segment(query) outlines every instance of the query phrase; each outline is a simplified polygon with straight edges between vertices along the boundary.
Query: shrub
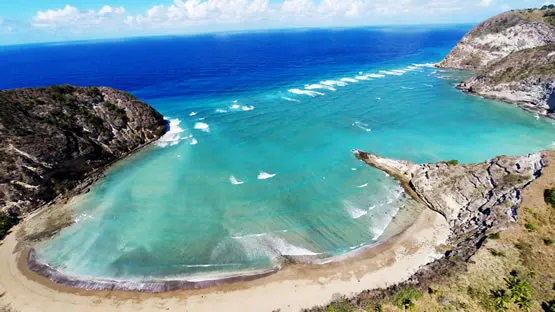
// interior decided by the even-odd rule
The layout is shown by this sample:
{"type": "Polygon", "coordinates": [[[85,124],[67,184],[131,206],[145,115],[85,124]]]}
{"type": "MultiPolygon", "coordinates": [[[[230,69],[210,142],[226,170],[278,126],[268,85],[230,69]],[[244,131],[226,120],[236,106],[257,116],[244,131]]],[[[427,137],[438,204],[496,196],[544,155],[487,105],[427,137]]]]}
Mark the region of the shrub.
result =
{"type": "Polygon", "coordinates": [[[87,95],[92,96],[90,97],[95,97],[102,94],[101,93],[100,90],[96,87],[87,87],[86,91],[87,95]]]}
{"type": "Polygon", "coordinates": [[[515,184],[519,184],[529,179],[529,177],[525,177],[515,174],[509,174],[503,177],[503,182],[504,180],[505,184],[510,184],[514,185],[515,184]]]}
{"type": "Polygon", "coordinates": [[[111,111],[115,113],[117,117],[123,120],[127,120],[127,116],[126,111],[118,107],[114,104],[110,102],[103,102],[104,106],[106,107],[111,111]]]}
{"type": "Polygon", "coordinates": [[[401,309],[410,310],[412,310],[416,307],[415,302],[423,296],[422,292],[417,289],[413,288],[405,288],[398,292],[393,303],[394,303],[394,305],[401,309]]]}
{"type": "Polygon", "coordinates": [[[552,300],[548,302],[543,302],[542,305],[542,309],[546,312],[555,312],[555,300],[552,300]]]}
{"type": "Polygon", "coordinates": [[[496,257],[505,257],[505,253],[501,251],[495,250],[497,249],[490,248],[489,250],[492,255],[496,257]]]}
{"type": "Polygon", "coordinates": [[[492,233],[488,235],[489,240],[490,239],[497,240],[501,238],[501,236],[499,232],[495,232],[497,233],[492,233]]]}
{"type": "Polygon", "coordinates": [[[446,162],[450,165],[453,165],[454,166],[459,164],[458,160],[450,160],[446,162]]]}
{"type": "Polygon", "coordinates": [[[533,232],[537,231],[537,225],[533,223],[527,223],[526,222],[525,227],[529,232],[533,232]]]}
{"type": "Polygon", "coordinates": [[[511,301],[510,295],[508,293],[505,289],[499,289],[495,290],[491,290],[491,296],[493,300],[493,302],[495,306],[498,310],[505,311],[510,307],[511,301]]]}
{"type": "Polygon", "coordinates": [[[555,240],[547,238],[543,239],[544,244],[548,246],[551,246],[555,244],[555,240]]]}
{"type": "Polygon", "coordinates": [[[510,291],[510,297],[511,301],[518,305],[521,309],[526,310],[530,310],[533,304],[532,299],[532,292],[530,284],[525,280],[520,279],[516,277],[511,276],[511,277],[505,279],[506,286],[510,291]]]}
{"type": "Polygon", "coordinates": [[[544,190],[544,198],[545,202],[553,207],[555,207],[555,187],[552,187],[554,188],[544,190]]]}
{"type": "Polygon", "coordinates": [[[7,234],[8,234],[10,229],[15,225],[18,223],[18,218],[14,216],[9,215],[1,211],[0,216],[0,239],[4,239],[7,234]]]}

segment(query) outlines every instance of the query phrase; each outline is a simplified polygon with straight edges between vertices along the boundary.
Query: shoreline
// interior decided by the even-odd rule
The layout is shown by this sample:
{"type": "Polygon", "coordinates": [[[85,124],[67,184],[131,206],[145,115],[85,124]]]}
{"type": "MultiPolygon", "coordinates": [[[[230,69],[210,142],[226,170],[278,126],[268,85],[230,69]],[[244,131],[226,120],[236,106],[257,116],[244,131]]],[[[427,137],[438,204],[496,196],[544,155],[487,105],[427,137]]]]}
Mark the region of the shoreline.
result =
{"type": "MultiPolygon", "coordinates": [[[[423,266],[443,256],[436,248],[440,245],[446,243],[451,232],[447,221],[440,215],[429,209],[424,209],[419,215],[413,224],[400,233],[376,245],[360,251],[351,257],[340,261],[317,265],[311,264],[293,264],[276,272],[266,272],[265,276],[252,276],[247,280],[234,280],[241,282],[232,284],[213,283],[212,288],[184,290],[180,289],[169,289],[165,292],[160,293],[133,291],[123,291],[117,288],[105,288],[108,290],[86,290],[57,284],[31,270],[27,264],[28,251],[17,238],[17,233],[25,224],[19,225],[14,232],[9,235],[0,247],[0,261],[4,262],[0,267],[0,291],[8,292],[0,300],[3,305],[22,311],[33,309],[44,311],[51,311],[63,309],[75,309],[77,304],[82,311],[112,310],[125,305],[125,310],[133,310],[133,302],[137,300],[153,302],[161,302],[165,305],[182,307],[185,299],[187,308],[196,311],[212,311],[232,305],[243,305],[249,301],[244,311],[271,311],[278,308],[282,311],[295,311],[330,301],[336,293],[346,295],[370,289],[390,286],[407,280],[423,266]],[[283,302],[282,297],[270,300],[267,296],[277,292],[288,297],[288,303],[283,302]]],[[[159,303],[154,306],[147,306],[146,311],[159,310],[159,303]]]]}

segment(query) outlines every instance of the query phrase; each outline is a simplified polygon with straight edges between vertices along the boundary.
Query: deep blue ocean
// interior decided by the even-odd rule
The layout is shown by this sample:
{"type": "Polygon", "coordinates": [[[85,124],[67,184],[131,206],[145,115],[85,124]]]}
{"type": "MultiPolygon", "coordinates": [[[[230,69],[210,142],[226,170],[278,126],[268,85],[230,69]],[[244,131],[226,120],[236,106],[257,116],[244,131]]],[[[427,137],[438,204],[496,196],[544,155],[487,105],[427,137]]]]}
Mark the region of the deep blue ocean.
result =
{"type": "Polygon", "coordinates": [[[208,276],[278,267],[283,255],[325,259],[352,251],[385,238],[384,231],[399,211],[413,205],[395,180],[358,162],[350,152],[354,147],[385,156],[422,162],[456,159],[462,162],[477,162],[502,154],[524,154],[552,147],[555,136],[552,122],[525,112],[514,106],[463,94],[453,86],[472,73],[441,70],[434,67],[472,26],[396,27],[320,30],[293,30],[268,32],[131,39],[101,42],[88,42],[0,47],[0,89],[64,84],[108,86],[129,91],[164,114],[171,123],[170,132],[156,144],[117,164],[92,191],[73,202],[76,223],[39,247],[38,258],[67,274],[95,278],[147,280],[151,279],[208,276]]]}

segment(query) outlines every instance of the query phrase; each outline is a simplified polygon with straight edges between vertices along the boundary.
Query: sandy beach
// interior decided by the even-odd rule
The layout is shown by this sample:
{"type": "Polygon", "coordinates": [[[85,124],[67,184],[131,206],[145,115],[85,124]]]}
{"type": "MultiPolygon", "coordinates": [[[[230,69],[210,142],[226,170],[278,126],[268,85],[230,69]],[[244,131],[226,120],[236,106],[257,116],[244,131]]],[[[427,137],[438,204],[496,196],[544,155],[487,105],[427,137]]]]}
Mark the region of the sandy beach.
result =
{"type": "Polygon", "coordinates": [[[323,265],[293,265],[273,275],[253,281],[232,284],[198,290],[178,291],[158,294],[114,291],[89,291],[57,285],[43,277],[30,271],[27,266],[26,257],[27,248],[22,248],[17,239],[17,228],[5,240],[0,247],[0,280],[1,304],[16,311],[151,311],[228,311],[240,307],[241,311],[299,311],[300,309],[325,304],[338,295],[350,295],[368,289],[388,286],[406,280],[422,266],[441,256],[436,247],[445,243],[450,233],[448,224],[442,216],[428,209],[420,214],[415,223],[400,234],[347,260],[323,265]]]}

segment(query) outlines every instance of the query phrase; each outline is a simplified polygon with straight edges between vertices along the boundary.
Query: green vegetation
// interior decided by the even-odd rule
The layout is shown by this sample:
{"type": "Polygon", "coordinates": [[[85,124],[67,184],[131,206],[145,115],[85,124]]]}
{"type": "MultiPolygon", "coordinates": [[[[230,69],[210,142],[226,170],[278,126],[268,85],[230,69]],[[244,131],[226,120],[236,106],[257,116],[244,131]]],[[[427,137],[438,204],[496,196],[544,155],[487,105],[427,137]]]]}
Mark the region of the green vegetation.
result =
{"type": "Polygon", "coordinates": [[[494,233],[492,233],[488,235],[488,238],[494,240],[499,240],[501,238],[501,234],[498,232],[494,233]]]}
{"type": "Polygon", "coordinates": [[[514,185],[519,184],[530,179],[530,177],[527,177],[516,174],[509,174],[503,177],[503,182],[506,184],[514,185]]]}
{"type": "Polygon", "coordinates": [[[546,239],[543,239],[544,244],[547,246],[553,246],[555,244],[555,240],[548,238],[544,238],[546,239]]]}
{"type": "Polygon", "coordinates": [[[101,95],[101,94],[100,90],[96,87],[87,87],[86,90],[87,95],[92,96],[90,97],[95,97],[101,95]]]}
{"type": "Polygon", "coordinates": [[[496,257],[504,257],[506,256],[504,252],[503,251],[499,251],[493,248],[490,248],[489,250],[492,255],[496,257]]]}
{"type": "Polygon", "coordinates": [[[530,311],[533,305],[532,294],[532,290],[528,281],[519,278],[513,274],[509,277],[504,279],[506,288],[495,289],[490,291],[493,304],[497,310],[505,311],[509,309],[514,302],[521,310],[530,311]]]}
{"type": "Polygon", "coordinates": [[[0,212],[0,240],[4,239],[7,234],[8,234],[10,229],[15,225],[18,223],[18,218],[7,214],[3,212],[0,212]]]}
{"type": "Polygon", "coordinates": [[[551,205],[551,207],[555,207],[555,187],[554,187],[550,189],[545,189],[544,194],[544,199],[547,204],[551,205]]]}
{"type": "Polygon", "coordinates": [[[409,287],[401,290],[397,294],[393,302],[394,305],[401,309],[409,310],[413,310],[416,306],[416,301],[423,297],[423,293],[418,289],[409,287]]]}
{"type": "Polygon", "coordinates": [[[550,300],[552,301],[542,303],[542,309],[546,312],[555,312],[555,300],[550,300]]]}
{"type": "Polygon", "coordinates": [[[454,166],[459,164],[458,160],[450,160],[446,162],[450,165],[453,165],[454,166]]]}
{"type": "Polygon", "coordinates": [[[114,104],[110,102],[103,102],[104,106],[108,108],[108,109],[116,114],[118,118],[122,119],[123,120],[127,120],[127,116],[126,111],[118,107],[114,104]]]}
{"type": "Polygon", "coordinates": [[[525,227],[529,232],[536,232],[538,228],[536,224],[534,223],[527,223],[526,222],[525,227]]]}

